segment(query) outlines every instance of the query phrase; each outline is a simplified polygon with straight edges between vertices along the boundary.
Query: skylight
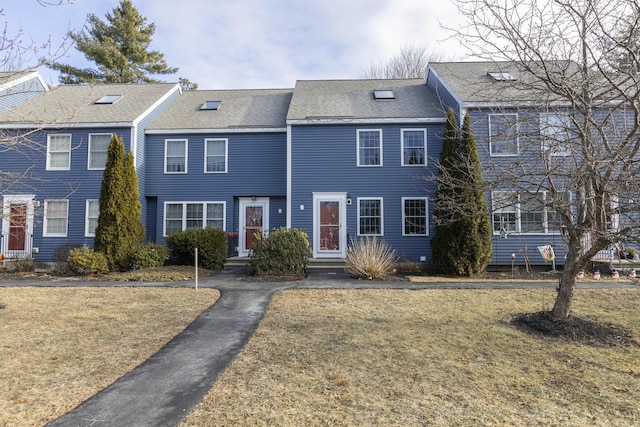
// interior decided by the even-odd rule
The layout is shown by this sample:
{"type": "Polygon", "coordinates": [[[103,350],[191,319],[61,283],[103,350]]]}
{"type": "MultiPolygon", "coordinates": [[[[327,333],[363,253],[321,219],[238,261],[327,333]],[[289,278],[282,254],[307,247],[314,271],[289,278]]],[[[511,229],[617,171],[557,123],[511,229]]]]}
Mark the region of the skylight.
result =
{"type": "Polygon", "coordinates": [[[393,90],[374,90],[373,95],[374,93],[374,97],[376,100],[395,99],[395,96],[393,90]]]}
{"type": "Polygon", "coordinates": [[[222,101],[205,101],[200,108],[202,110],[217,110],[220,108],[222,101]]]}
{"type": "Polygon", "coordinates": [[[517,80],[517,78],[508,72],[488,72],[487,75],[491,77],[494,81],[513,81],[517,80]]]}
{"type": "Polygon", "coordinates": [[[123,96],[121,95],[106,95],[102,97],[95,101],[95,104],[113,104],[119,100],[123,96]]]}

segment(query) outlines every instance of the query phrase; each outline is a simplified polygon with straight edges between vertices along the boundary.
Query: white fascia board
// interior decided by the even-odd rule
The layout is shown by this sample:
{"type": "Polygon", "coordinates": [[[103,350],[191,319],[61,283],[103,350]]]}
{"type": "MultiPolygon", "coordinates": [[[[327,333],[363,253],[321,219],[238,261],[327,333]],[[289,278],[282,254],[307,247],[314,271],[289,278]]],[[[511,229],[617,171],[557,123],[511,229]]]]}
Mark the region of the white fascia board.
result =
{"type": "Polygon", "coordinates": [[[522,108],[545,107],[551,106],[554,107],[570,107],[572,102],[564,101],[551,101],[547,102],[535,101],[523,101],[509,102],[505,101],[503,102],[466,102],[462,104],[463,108],[469,109],[500,108],[522,108]]]}
{"type": "Polygon", "coordinates": [[[147,129],[144,134],[166,134],[170,135],[175,134],[225,134],[248,133],[283,133],[287,132],[287,128],[218,128],[214,129],[198,128],[196,129],[147,129]]]}
{"type": "Polygon", "coordinates": [[[133,121],[135,127],[142,120],[146,117],[176,91],[181,91],[180,85],[178,83],[154,103],[133,121]]]}
{"type": "Polygon", "coordinates": [[[417,124],[434,123],[440,124],[447,122],[445,117],[440,118],[428,117],[426,118],[398,118],[376,119],[363,119],[343,118],[339,119],[333,118],[327,118],[301,119],[287,120],[287,125],[314,125],[321,124],[325,125],[342,124],[406,124],[413,123],[417,124]]]}
{"type": "Polygon", "coordinates": [[[135,125],[131,122],[109,122],[87,123],[76,122],[70,123],[0,123],[0,129],[38,129],[61,128],[92,128],[119,127],[132,127],[135,125]]]}
{"type": "MultiPolygon", "coordinates": [[[[446,91],[450,94],[456,102],[461,108],[460,113],[462,110],[462,106],[464,103],[462,99],[458,95],[446,82],[445,80],[441,78],[439,74],[429,65],[427,75],[425,80],[428,80],[429,73],[433,73],[437,82],[443,86],[446,91]]],[[[437,92],[434,96],[438,97],[437,92]]]]}
{"type": "Polygon", "coordinates": [[[19,78],[12,80],[8,82],[3,85],[0,85],[0,91],[12,88],[29,80],[35,78],[37,78],[43,87],[44,91],[48,91],[49,90],[48,86],[38,71],[33,71],[19,78]]]}

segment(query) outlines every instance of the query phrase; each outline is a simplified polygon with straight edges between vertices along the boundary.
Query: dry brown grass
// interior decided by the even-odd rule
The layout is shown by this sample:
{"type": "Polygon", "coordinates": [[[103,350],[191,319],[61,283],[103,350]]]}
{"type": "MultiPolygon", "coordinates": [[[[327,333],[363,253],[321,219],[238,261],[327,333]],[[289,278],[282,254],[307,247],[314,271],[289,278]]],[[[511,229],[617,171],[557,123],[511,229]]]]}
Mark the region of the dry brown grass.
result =
{"type": "Polygon", "coordinates": [[[218,291],[209,289],[119,288],[0,288],[0,303],[6,307],[0,310],[0,426],[40,426],[60,416],[144,361],[180,332],[219,297],[218,291]]]}
{"type": "MultiPolygon", "coordinates": [[[[555,292],[550,290],[426,290],[422,291],[386,290],[285,291],[277,295],[256,333],[236,360],[217,382],[206,398],[184,421],[186,426],[241,425],[315,426],[320,425],[360,426],[365,425],[405,426],[428,425],[441,426],[496,425],[535,426],[640,425],[640,351],[637,347],[600,348],[541,338],[520,332],[509,324],[513,313],[550,309],[555,292]]],[[[582,317],[595,316],[601,320],[629,328],[637,338],[640,331],[640,290],[580,290],[576,292],[575,312],[582,317]]]]}

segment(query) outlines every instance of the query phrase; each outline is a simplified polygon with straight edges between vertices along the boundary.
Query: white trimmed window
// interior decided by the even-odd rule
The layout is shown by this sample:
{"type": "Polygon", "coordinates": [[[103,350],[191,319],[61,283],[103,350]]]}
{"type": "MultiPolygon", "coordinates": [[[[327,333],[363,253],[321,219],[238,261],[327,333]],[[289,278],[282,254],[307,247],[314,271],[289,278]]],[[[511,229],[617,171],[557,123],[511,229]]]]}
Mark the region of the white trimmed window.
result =
{"type": "Polygon", "coordinates": [[[225,230],[225,216],[226,202],[165,202],[164,217],[164,237],[174,232],[200,228],[215,228],[225,230]]]}
{"type": "Polygon", "coordinates": [[[402,158],[402,166],[425,166],[427,161],[426,129],[403,129],[401,132],[402,158]]]}
{"type": "Polygon", "coordinates": [[[569,155],[570,129],[570,125],[571,121],[569,116],[565,114],[552,114],[540,114],[540,126],[541,148],[544,153],[548,152],[552,155],[557,156],[564,156],[569,155]]]}
{"type": "Polygon", "coordinates": [[[382,166],[382,130],[357,130],[357,166],[382,166]]]}
{"type": "Polygon", "coordinates": [[[99,208],[99,199],[86,199],[85,225],[85,237],[94,237],[96,228],[98,224],[99,208]]]}
{"type": "Polygon", "coordinates": [[[68,200],[45,200],[44,207],[44,219],[43,236],[48,237],[67,237],[68,211],[68,200]]]}
{"type": "Polygon", "coordinates": [[[403,210],[403,236],[424,236],[428,235],[428,219],[427,215],[428,211],[428,203],[427,198],[402,198],[403,210]]]}
{"type": "Polygon", "coordinates": [[[47,140],[47,147],[46,170],[70,170],[71,150],[71,134],[55,134],[53,135],[48,135],[47,140]]]}
{"type": "MultiPolygon", "coordinates": [[[[561,231],[563,221],[559,214],[549,207],[545,207],[545,204],[551,204],[545,201],[547,196],[546,192],[539,193],[542,199],[533,195],[523,194],[519,195],[514,191],[493,191],[491,195],[492,201],[492,210],[493,232],[506,237],[511,233],[542,234],[547,234],[561,231]]],[[[559,195],[562,204],[570,203],[571,195],[567,192],[559,195]]]]}
{"type": "Polygon", "coordinates": [[[489,128],[489,147],[491,156],[516,156],[519,152],[519,147],[518,126],[517,122],[518,118],[517,114],[491,114],[488,116],[489,128]]]}
{"type": "Polygon", "coordinates": [[[165,173],[187,173],[187,163],[188,147],[187,140],[165,140],[165,173]]]}
{"type": "Polygon", "coordinates": [[[108,148],[112,137],[110,134],[90,134],[89,137],[88,160],[88,170],[103,170],[106,164],[108,148]]]}
{"type": "Polygon", "coordinates": [[[383,236],[383,198],[357,198],[358,208],[358,235],[363,236],[367,235],[378,236],[383,236]]]}
{"type": "Polygon", "coordinates": [[[228,139],[205,139],[205,173],[227,173],[228,145],[228,139]]]}

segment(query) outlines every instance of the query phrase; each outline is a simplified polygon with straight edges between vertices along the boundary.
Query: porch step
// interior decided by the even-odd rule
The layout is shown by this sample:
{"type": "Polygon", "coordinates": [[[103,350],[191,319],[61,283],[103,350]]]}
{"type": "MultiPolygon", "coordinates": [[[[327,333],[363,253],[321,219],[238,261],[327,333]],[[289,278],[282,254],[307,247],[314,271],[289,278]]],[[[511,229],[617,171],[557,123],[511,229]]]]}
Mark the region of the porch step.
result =
{"type": "MultiPolygon", "coordinates": [[[[309,265],[309,270],[343,270],[345,265],[344,259],[319,259],[311,258],[309,265]]],[[[249,257],[229,257],[224,265],[224,269],[246,268],[249,261],[249,257]]]]}

